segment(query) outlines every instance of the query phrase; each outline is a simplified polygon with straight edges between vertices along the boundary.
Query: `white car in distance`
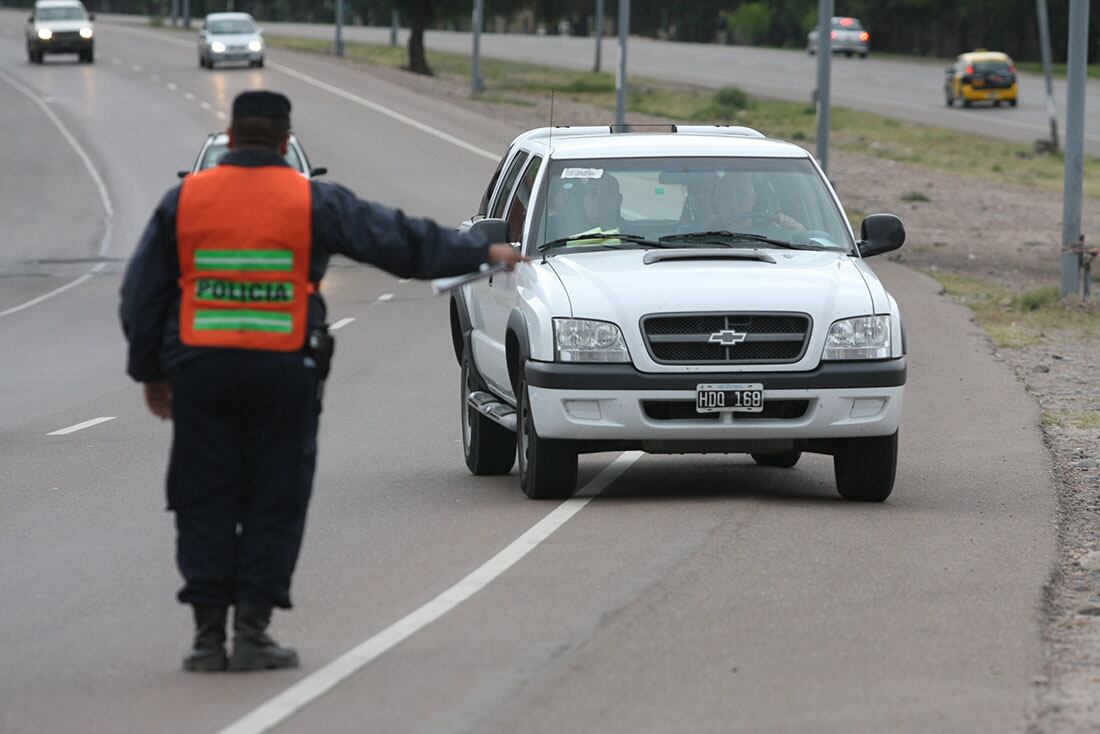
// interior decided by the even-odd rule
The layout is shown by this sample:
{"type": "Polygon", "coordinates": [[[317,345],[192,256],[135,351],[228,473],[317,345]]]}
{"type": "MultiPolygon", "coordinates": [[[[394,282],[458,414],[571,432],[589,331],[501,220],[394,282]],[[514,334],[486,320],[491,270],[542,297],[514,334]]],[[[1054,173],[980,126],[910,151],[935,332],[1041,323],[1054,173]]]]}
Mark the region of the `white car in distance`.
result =
{"type": "MultiPolygon", "coordinates": [[[[176,173],[181,179],[190,173],[195,173],[216,166],[228,151],[228,134],[224,132],[212,132],[207,135],[190,170],[181,170],[176,173]]],[[[301,144],[294,134],[289,134],[287,152],[284,158],[289,166],[306,178],[310,178],[323,175],[329,171],[326,167],[312,167],[301,144]]]]}
{"type": "Polygon", "coordinates": [[[467,466],[475,474],[508,474],[518,457],[521,488],[532,498],[565,498],[575,492],[579,453],[636,449],[652,453],[746,453],[765,466],[793,467],[804,451],[833,455],[837,491],[846,499],[882,502],[893,491],[906,369],[905,342],[898,305],[863,259],[901,247],[905,236],[901,220],[887,213],[866,217],[857,242],[833,188],[807,151],[744,127],[668,126],[664,130],[610,127],[534,129],[514,139],[490,183],[477,216],[465,225],[485,232],[492,241],[516,241],[532,262],[468,285],[453,294],[450,311],[455,353],[461,365],[462,438],[467,466]]]}
{"type": "Polygon", "coordinates": [[[216,63],[246,61],[252,67],[263,67],[265,46],[262,36],[262,30],[258,28],[252,16],[246,13],[227,12],[210,14],[205,17],[198,39],[198,59],[200,67],[213,69],[216,63]]]}

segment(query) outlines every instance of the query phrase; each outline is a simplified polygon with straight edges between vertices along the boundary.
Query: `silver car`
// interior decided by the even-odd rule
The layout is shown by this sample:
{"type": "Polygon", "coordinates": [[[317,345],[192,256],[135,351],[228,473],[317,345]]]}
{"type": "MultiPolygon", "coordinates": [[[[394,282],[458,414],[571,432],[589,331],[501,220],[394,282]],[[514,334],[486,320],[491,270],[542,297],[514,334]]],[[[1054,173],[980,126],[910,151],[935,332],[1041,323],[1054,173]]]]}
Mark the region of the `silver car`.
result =
{"type": "Polygon", "coordinates": [[[264,63],[264,54],[265,46],[261,32],[252,16],[246,13],[216,13],[207,15],[199,34],[198,47],[198,57],[200,68],[214,68],[215,64],[222,62],[240,62],[247,61],[251,67],[262,67],[264,63]]]}
{"type": "MultiPolygon", "coordinates": [[[[866,58],[869,51],[869,34],[862,26],[858,19],[850,17],[832,17],[831,22],[831,49],[833,53],[843,53],[850,57],[857,54],[862,58],[866,58]]],[[[807,54],[814,55],[818,52],[818,31],[815,27],[807,36],[807,54]]]]}
{"type": "MultiPolygon", "coordinates": [[[[179,171],[178,176],[182,178],[191,173],[214,167],[228,151],[228,135],[222,131],[208,134],[191,169],[179,171]]],[[[327,167],[311,168],[310,164],[304,150],[294,134],[290,134],[287,152],[285,156],[287,163],[304,177],[309,178],[327,173],[327,167]]]]}
{"type": "Polygon", "coordinates": [[[77,54],[81,63],[94,63],[94,30],[92,22],[94,15],[87,12],[80,0],[39,0],[35,5],[33,14],[28,18],[25,33],[28,58],[31,63],[42,63],[46,54],[72,53],[77,54]]]}

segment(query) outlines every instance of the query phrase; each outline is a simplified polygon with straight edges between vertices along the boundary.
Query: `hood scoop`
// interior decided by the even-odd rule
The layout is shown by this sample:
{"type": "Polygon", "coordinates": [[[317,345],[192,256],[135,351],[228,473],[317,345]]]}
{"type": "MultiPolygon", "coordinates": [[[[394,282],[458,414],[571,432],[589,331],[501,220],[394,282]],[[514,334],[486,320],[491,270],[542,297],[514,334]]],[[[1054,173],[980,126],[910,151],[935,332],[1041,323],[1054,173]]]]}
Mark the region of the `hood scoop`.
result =
{"type": "Polygon", "coordinates": [[[667,261],[716,260],[748,260],[764,262],[775,264],[776,260],[769,253],[756,249],[724,249],[702,248],[681,248],[683,249],[650,250],[645,253],[643,261],[646,265],[667,261]]]}

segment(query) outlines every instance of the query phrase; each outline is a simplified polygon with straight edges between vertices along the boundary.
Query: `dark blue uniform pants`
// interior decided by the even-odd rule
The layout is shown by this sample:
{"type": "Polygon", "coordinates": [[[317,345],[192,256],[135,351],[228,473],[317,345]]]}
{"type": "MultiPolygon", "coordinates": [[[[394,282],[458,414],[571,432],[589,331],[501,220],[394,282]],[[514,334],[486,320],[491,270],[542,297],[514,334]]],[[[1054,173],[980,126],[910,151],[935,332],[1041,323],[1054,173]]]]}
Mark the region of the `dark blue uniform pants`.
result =
{"type": "Polygon", "coordinates": [[[290,581],[300,550],[315,465],[319,408],[315,368],[302,354],[225,350],[206,353],[174,369],[172,376],[174,433],[168,476],[168,508],[176,513],[178,567],[186,583],[177,596],[185,604],[220,606],[244,601],[290,608],[290,581]]]}

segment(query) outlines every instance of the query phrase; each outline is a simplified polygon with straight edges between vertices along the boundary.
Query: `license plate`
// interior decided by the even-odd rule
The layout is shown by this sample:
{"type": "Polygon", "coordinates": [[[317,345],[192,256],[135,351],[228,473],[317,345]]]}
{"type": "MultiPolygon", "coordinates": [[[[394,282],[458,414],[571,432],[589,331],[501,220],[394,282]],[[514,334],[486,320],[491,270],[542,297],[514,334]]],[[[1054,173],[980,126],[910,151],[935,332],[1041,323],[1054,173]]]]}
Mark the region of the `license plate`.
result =
{"type": "Polygon", "coordinates": [[[763,412],[763,386],[759,383],[724,383],[720,384],[697,384],[696,408],[698,413],[733,412],[763,412]]]}

